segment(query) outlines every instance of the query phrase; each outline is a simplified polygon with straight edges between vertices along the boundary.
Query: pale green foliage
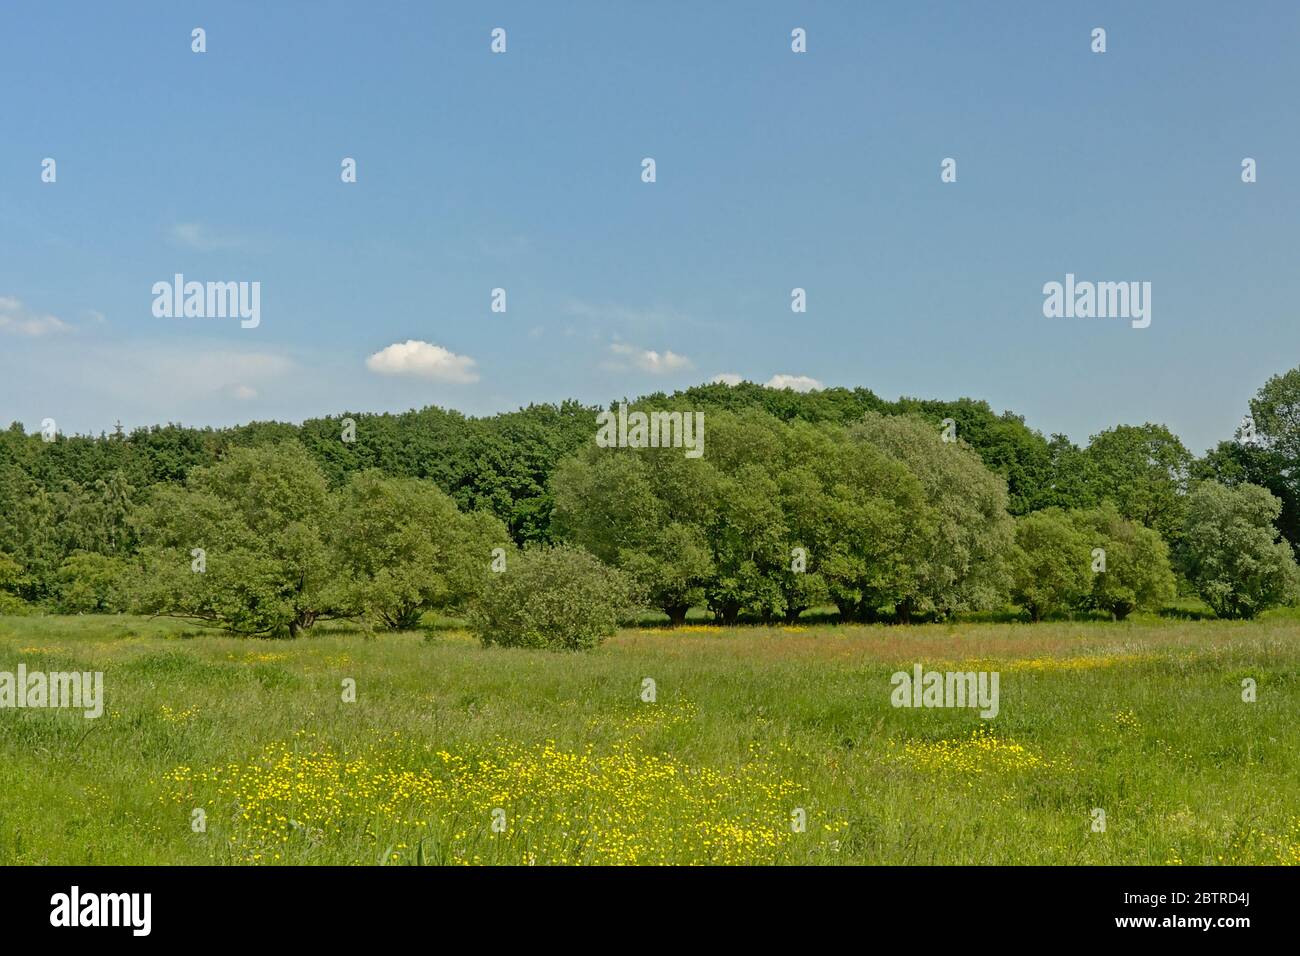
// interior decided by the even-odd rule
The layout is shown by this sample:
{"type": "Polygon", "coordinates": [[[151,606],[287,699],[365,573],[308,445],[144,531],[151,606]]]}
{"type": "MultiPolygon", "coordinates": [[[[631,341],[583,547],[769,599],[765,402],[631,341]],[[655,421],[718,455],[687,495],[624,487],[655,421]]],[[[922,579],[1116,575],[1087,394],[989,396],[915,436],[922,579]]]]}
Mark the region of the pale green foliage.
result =
{"type": "Polygon", "coordinates": [[[854,438],[874,445],[907,467],[920,483],[928,511],[910,585],[900,601],[900,613],[905,618],[916,612],[946,617],[960,611],[990,609],[1005,601],[1008,584],[1007,561],[1014,533],[1012,519],[1008,516],[1006,482],[987,469],[977,454],[961,441],[944,442],[939,425],[910,416],[887,416],[869,411],[853,430],[854,438]]]}
{"type": "Polygon", "coordinates": [[[1300,576],[1290,546],[1280,539],[1274,524],[1281,507],[1279,500],[1265,489],[1248,483],[1229,488],[1215,482],[1200,482],[1188,497],[1182,552],[1185,573],[1205,602],[1222,618],[1252,618],[1266,608],[1295,601],[1300,590],[1300,576]]]}
{"type": "Polygon", "coordinates": [[[1012,535],[1004,481],[991,473],[967,447],[941,443],[938,429],[913,419],[870,416],[851,431],[835,424],[785,423],[752,409],[741,413],[709,412],[705,458],[686,460],[679,449],[589,448],[560,467],[553,483],[557,532],[632,574],[657,606],[677,624],[700,598],[723,624],[745,615],[793,621],[807,607],[833,600],[845,618],[872,620],[884,614],[948,616],[958,611],[994,607],[1006,594],[1006,555],[1012,535]],[[806,556],[802,571],[794,565],[797,548],[806,556]]]}
{"type": "Polygon", "coordinates": [[[819,580],[846,620],[874,620],[882,610],[894,608],[913,588],[916,564],[932,527],[921,484],[904,465],[870,443],[851,440],[841,427],[797,424],[790,427],[782,461],[781,498],[793,540],[808,550],[808,574],[819,580]]]}
{"type": "Polygon", "coordinates": [[[125,560],[94,552],[75,551],[61,563],[55,578],[58,609],[64,613],[121,613],[129,608],[129,584],[131,569],[125,560]]]}
{"type": "Polygon", "coordinates": [[[1035,622],[1048,614],[1065,612],[1080,606],[1091,589],[1091,544],[1088,537],[1072,522],[1068,514],[1055,507],[1015,518],[1015,546],[1012,552],[1012,598],[1029,612],[1035,622]]]}
{"type": "Polygon", "coordinates": [[[332,503],[319,467],[296,442],[273,446],[234,449],[218,464],[194,471],[184,487],[159,486],[137,519],[144,570],[138,597],[143,609],[218,625],[240,633],[267,635],[287,630],[292,637],[321,618],[339,615],[340,570],[326,538],[333,522],[332,503]],[[192,550],[199,548],[206,552],[206,569],[202,574],[192,571],[192,550]]]}
{"type": "Polygon", "coordinates": [[[350,610],[363,612],[386,628],[415,628],[424,611],[460,604],[477,593],[488,579],[492,548],[501,547],[514,551],[504,525],[492,515],[462,515],[453,501],[430,482],[406,478],[386,478],[376,470],[356,473],[339,493],[332,538],[343,574],[339,600],[350,610]]]}
{"type": "Polygon", "coordinates": [[[1113,503],[1107,502],[1096,509],[1074,512],[1071,516],[1076,526],[1084,535],[1090,549],[1103,548],[1105,553],[1105,572],[1093,572],[1091,590],[1083,601],[1084,606],[1108,612],[1120,620],[1137,608],[1157,609],[1176,595],[1175,578],[1170,567],[1168,546],[1157,532],[1124,518],[1113,503]]]}
{"type": "Polygon", "coordinates": [[[661,609],[675,622],[683,621],[688,607],[704,602],[704,586],[713,576],[713,555],[704,536],[716,507],[717,475],[704,459],[686,459],[680,449],[599,448],[593,444],[559,466],[551,484],[556,506],[552,518],[557,535],[576,543],[610,565],[624,569],[633,577],[650,605],[661,609]]]}
{"type": "Polygon", "coordinates": [[[634,609],[632,582],[621,572],[607,566],[582,549],[569,545],[529,547],[509,559],[506,571],[494,574],[470,610],[469,623],[484,645],[577,650],[593,649],[616,631],[619,621],[634,609]]]}

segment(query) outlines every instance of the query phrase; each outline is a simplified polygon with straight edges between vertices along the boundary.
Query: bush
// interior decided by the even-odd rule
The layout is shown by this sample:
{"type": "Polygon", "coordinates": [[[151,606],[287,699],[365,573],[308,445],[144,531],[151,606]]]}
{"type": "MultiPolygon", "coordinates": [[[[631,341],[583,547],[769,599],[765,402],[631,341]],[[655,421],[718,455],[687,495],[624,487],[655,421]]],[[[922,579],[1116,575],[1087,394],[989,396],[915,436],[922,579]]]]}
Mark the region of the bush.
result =
{"type": "Polygon", "coordinates": [[[62,562],[55,577],[56,607],[60,613],[116,613],[127,610],[129,569],[122,559],[91,552],[75,551],[62,562]]]}
{"type": "Polygon", "coordinates": [[[580,650],[592,649],[617,630],[618,623],[634,609],[630,580],[622,573],[606,566],[588,552],[574,546],[560,545],[552,547],[532,547],[508,559],[506,570],[494,575],[469,614],[470,627],[485,645],[580,650]]]}
{"type": "Polygon", "coordinates": [[[1300,576],[1289,544],[1280,540],[1274,523],[1281,510],[1281,502],[1264,488],[1249,484],[1227,487],[1216,482],[1201,482],[1188,497],[1182,552],[1185,573],[1203,600],[1222,618],[1251,618],[1268,607],[1294,601],[1300,588],[1300,576]]]}

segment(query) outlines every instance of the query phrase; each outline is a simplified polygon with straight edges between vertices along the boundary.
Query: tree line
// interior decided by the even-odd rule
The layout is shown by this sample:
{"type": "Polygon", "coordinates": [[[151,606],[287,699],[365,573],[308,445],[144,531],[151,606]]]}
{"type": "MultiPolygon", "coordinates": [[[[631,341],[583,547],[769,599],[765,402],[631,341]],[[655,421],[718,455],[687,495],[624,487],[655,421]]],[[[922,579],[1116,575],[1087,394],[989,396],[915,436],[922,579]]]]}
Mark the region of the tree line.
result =
{"type": "Polygon", "coordinates": [[[1117,426],[1079,447],[1060,434],[1046,438],[1009,413],[997,415],[984,402],[883,401],[864,388],[806,392],[717,384],[640,398],[636,408],[706,411],[709,447],[704,459],[686,460],[679,449],[606,449],[593,443],[596,408],[569,401],[478,419],[439,409],[202,430],[171,425],[46,441],[15,424],[0,434],[0,611],[149,611],[174,614],[252,634],[296,633],[327,617],[361,617],[383,627],[410,627],[429,609],[479,607],[485,630],[510,618],[482,610],[525,578],[591,585],[593,608],[606,594],[609,613],[648,604],[680,623],[691,607],[705,607],[719,620],[794,620],[808,608],[834,604],[844,620],[909,622],[1017,604],[1031,617],[1096,610],[1117,617],[1170,600],[1178,587],[1196,591],[1220,616],[1245,617],[1295,598],[1300,432],[1300,368],[1270,379],[1258,392],[1238,433],[1198,459],[1164,425],[1117,426]]]}

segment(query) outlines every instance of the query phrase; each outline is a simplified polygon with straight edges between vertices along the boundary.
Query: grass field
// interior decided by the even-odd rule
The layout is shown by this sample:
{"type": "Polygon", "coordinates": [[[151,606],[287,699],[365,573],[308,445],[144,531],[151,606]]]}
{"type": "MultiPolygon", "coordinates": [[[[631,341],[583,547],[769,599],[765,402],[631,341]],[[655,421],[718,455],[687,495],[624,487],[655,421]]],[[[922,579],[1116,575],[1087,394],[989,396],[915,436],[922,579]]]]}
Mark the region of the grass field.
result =
{"type": "Polygon", "coordinates": [[[104,671],[105,714],[95,721],[69,710],[0,709],[0,864],[221,863],[984,863],[1113,864],[1300,863],[1300,623],[1280,614],[1254,623],[1149,619],[1127,623],[971,624],[921,626],[626,630],[589,655],[483,649],[454,627],[373,637],[343,628],[319,628],[297,642],[239,639],[170,622],[126,617],[0,617],[0,671],[104,671]],[[999,671],[1000,714],[982,721],[973,710],[892,708],[890,674],[919,662],[936,669],[999,671]],[[1246,676],[1258,682],[1258,702],[1241,700],[1246,676]],[[341,700],[348,677],[356,682],[356,702],[341,700]],[[654,680],[655,702],[642,701],[645,678],[654,680]],[[1105,832],[1094,832],[1094,807],[1105,812],[1105,832]]]}

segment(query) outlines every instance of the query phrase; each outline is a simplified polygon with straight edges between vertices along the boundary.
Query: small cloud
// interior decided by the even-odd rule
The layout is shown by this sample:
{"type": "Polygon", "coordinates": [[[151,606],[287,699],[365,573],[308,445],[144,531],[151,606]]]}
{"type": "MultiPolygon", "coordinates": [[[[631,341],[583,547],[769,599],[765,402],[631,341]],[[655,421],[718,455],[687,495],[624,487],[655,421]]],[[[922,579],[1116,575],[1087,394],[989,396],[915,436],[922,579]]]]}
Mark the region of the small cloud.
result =
{"type": "Polygon", "coordinates": [[[824,388],[823,384],[815,378],[800,375],[776,374],[765,383],[765,387],[776,389],[790,389],[797,392],[807,392],[824,388]]]}
{"type": "Polygon", "coordinates": [[[24,306],[22,302],[14,297],[0,297],[0,330],[12,334],[35,338],[49,334],[65,332],[71,329],[69,325],[53,315],[36,312],[24,306]]]}
{"type": "Polygon", "coordinates": [[[255,399],[258,395],[258,391],[254,388],[245,384],[238,384],[231,389],[231,394],[233,398],[243,401],[255,399]]]}
{"type": "MultiPolygon", "coordinates": [[[[688,358],[668,350],[661,352],[654,350],[644,349],[621,343],[615,343],[610,346],[610,351],[624,359],[637,369],[654,374],[664,374],[675,371],[692,368],[692,364],[688,358]]],[[[617,363],[615,367],[620,367],[617,363]]]]}
{"type": "Polygon", "coordinates": [[[377,374],[411,376],[459,384],[473,383],[479,381],[479,374],[474,370],[477,363],[470,357],[457,355],[440,346],[417,340],[409,340],[404,343],[395,343],[371,355],[366,361],[366,367],[377,374]]]}
{"type": "Polygon", "coordinates": [[[738,385],[744,380],[741,375],[734,373],[721,373],[713,377],[711,382],[715,384],[724,384],[730,386],[734,386],[738,385]]]}
{"type": "Polygon", "coordinates": [[[97,325],[101,325],[107,323],[107,318],[104,313],[93,309],[85,310],[85,315],[90,322],[97,325]]]}
{"type": "Polygon", "coordinates": [[[179,223],[172,226],[168,234],[173,244],[203,252],[234,248],[242,245],[241,240],[214,235],[207,227],[200,223],[179,223]]]}

